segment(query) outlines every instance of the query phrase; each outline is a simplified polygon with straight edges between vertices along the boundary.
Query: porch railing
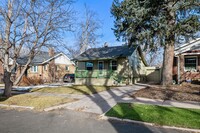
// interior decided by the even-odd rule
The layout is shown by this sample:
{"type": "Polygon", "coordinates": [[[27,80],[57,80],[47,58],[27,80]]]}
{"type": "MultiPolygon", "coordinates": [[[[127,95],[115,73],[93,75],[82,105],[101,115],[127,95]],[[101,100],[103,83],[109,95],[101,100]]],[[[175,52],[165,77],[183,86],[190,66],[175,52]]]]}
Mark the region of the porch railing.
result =
{"type": "Polygon", "coordinates": [[[116,71],[108,70],[95,70],[91,71],[87,70],[76,70],[75,75],[76,78],[110,78],[116,74],[117,72],[116,71]]]}

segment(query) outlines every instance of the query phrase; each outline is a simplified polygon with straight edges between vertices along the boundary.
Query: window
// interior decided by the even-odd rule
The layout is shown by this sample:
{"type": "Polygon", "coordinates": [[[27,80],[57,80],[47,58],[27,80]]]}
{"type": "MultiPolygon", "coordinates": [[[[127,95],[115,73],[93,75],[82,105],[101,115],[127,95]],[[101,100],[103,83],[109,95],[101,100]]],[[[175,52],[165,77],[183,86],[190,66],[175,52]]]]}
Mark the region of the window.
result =
{"type": "Polygon", "coordinates": [[[93,70],[93,63],[91,62],[86,62],[86,69],[89,70],[93,70]]]}
{"type": "Polygon", "coordinates": [[[44,69],[46,72],[47,68],[47,64],[44,65],[44,69]]]}
{"type": "Polygon", "coordinates": [[[110,65],[111,70],[117,70],[117,61],[112,61],[111,60],[110,65]]]}
{"type": "Polygon", "coordinates": [[[99,70],[103,70],[104,68],[104,62],[103,61],[99,61],[98,64],[98,68],[99,70]]]}
{"type": "Polygon", "coordinates": [[[65,69],[67,71],[69,71],[69,66],[66,66],[65,69]]]}
{"type": "Polygon", "coordinates": [[[38,72],[38,66],[32,66],[31,68],[31,72],[35,72],[34,73],[38,72]]]}
{"type": "Polygon", "coordinates": [[[60,71],[61,70],[60,66],[56,65],[55,67],[55,71],[60,71]]]}
{"type": "Polygon", "coordinates": [[[197,57],[185,57],[185,70],[187,71],[196,70],[197,66],[197,57]]]}

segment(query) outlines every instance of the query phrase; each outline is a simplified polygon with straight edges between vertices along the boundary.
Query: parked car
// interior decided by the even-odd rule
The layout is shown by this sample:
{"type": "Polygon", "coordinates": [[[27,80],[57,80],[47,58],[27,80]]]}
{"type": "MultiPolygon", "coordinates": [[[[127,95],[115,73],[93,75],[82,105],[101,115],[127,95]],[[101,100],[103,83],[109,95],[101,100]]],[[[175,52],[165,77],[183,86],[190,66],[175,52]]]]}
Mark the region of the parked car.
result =
{"type": "Polygon", "coordinates": [[[70,82],[70,83],[75,81],[75,74],[66,74],[63,78],[63,82],[70,82]]]}

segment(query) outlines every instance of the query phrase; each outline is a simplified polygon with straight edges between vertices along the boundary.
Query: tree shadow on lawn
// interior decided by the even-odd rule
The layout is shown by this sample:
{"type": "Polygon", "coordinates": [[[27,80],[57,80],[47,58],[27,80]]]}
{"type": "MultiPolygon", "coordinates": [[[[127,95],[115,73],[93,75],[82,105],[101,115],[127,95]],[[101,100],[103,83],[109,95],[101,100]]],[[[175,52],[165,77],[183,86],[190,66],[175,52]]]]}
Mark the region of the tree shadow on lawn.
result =
{"type": "MultiPolygon", "coordinates": [[[[108,102],[109,100],[113,100],[117,103],[121,98],[121,96],[116,95],[114,92],[115,89],[109,89],[109,88],[106,90],[107,94],[105,95],[109,95],[107,99],[102,95],[100,94],[101,92],[93,94],[88,94],[88,92],[74,88],[72,88],[76,90],[77,91],[81,92],[81,93],[86,95],[88,98],[100,108],[103,113],[104,111],[104,113],[111,109],[112,107],[108,102]]],[[[112,120],[108,119],[109,122],[113,127],[116,131],[118,133],[133,133],[131,132],[138,133],[136,132],[140,133],[142,132],[151,133],[153,132],[150,128],[145,125],[141,124],[131,124],[130,126],[130,123],[115,121],[117,120],[112,120]],[[125,126],[127,128],[121,128],[125,126]]],[[[92,92],[96,92],[95,88],[92,86],[88,86],[88,89],[92,92]]],[[[88,80],[87,83],[91,83],[92,78],[88,78],[89,82],[88,80]]],[[[109,79],[108,78],[104,84],[108,84],[107,83],[109,79]]],[[[136,111],[137,116],[139,119],[140,115],[139,113],[138,115],[136,111]]],[[[124,114],[126,111],[125,109],[124,111],[122,107],[122,110],[124,114]]],[[[164,130],[161,132],[165,132],[164,130]]]]}

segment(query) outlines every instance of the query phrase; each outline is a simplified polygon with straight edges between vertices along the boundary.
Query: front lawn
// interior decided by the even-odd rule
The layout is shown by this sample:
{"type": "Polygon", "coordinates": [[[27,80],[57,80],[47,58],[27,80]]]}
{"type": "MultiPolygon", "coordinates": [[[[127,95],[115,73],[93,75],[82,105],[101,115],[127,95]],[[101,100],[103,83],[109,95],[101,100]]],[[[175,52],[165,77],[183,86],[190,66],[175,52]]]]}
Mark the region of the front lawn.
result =
{"type": "Polygon", "coordinates": [[[123,103],[119,103],[106,113],[106,116],[116,117],[124,119],[128,119],[145,122],[154,123],[158,125],[164,125],[180,127],[191,128],[200,129],[200,110],[196,109],[187,109],[172,107],[167,107],[152,105],[139,104],[123,103]]]}
{"type": "Polygon", "coordinates": [[[12,105],[25,106],[34,107],[34,109],[38,110],[42,110],[49,107],[54,106],[61,104],[70,102],[75,101],[75,99],[63,98],[64,97],[48,96],[39,96],[27,94],[23,94],[19,95],[16,95],[9,98],[8,99],[3,97],[0,97],[0,104],[12,105]]]}
{"type": "Polygon", "coordinates": [[[89,86],[77,85],[73,85],[75,86],[70,86],[56,87],[50,88],[52,87],[46,88],[40,88],[31,90],[31,92],[39,92],[52,93],[71,94],[85,94],[87,95],[96,93],[101,92],[107,90],[111,89],[109,88],[111,87],[103,86],[89,86]]]}

